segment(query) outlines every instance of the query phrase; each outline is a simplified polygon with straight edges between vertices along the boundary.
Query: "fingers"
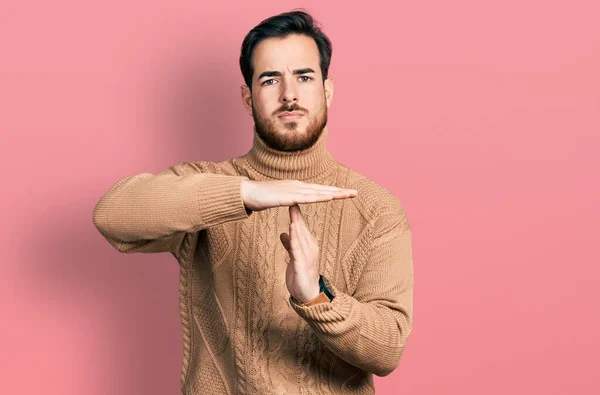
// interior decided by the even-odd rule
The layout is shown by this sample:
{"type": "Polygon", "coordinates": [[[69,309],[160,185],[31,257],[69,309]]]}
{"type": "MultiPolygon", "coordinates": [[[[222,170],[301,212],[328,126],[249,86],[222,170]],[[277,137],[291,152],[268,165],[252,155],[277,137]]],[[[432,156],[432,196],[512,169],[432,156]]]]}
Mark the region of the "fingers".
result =
{"type": "Polygon", "coordinates": [[[341,188],[333,186],[317,184],[310,184],[306,183],[298,192],[309,194],[325,195],[332,194],[334,198],[338,198],[353,197],[357,195],[358,191],[354,189],[341,188]]]}
{"type": "Polygon", "coordinates": [[[305,256],[313,259],[315,256],[316,248],[316,244],[312,234],[310,230],[303,220],[301,227],[302,232],[301,244],[305,256]]]}
{"type": "Polygon", "coordinates": [[[295,204],[306,203],[324,202],[336,199],[351,198],[358,195],[358,191],[354,189],[341,188],[334,186],[312,183],[308,183],[298,180],[273,180],[271,181],[266,181],[267,185],[272,186],[271,192],[277,195],[278,198],[277,205],[282,206],[291,206],[295,204]]]}
{"type": "Polygon", "coordinates": [[[357,196],[357,192],[354,190],[322,190],[302,189],[294,192],[286,196],[282,201],[282,205],[289,206],[301,203],[312,203],[329,201],[335,199],[351,198],[357,196]]]}
{"type": "Polygon", "coordinates": [[[300,246],[300,242],[298,234],[298,227],[297,223],[290,223],[290,238],[289,236],[290,244],[290,251],[289,249],[290,254],[295,261],[302,259],[303,253],[302,247],[300,246]]]}
{"type": "Polygon", "coordinates": [[[354,189],[347,189],[334,186],[320,184],[312,183],[308,183],[302,182],[302,186],[305,188],[318,190],[329,191],[337,191],[346,190],[350,191],[354,189]]]}
{"type": "Polygon", "coordinates": [[[300,207],[298,205],[290,206],[290,227],[294,229],[294,234],[298,240],[298,245],[301,249],[302,253],[305,258],[311,258],[314,253],[314,244],[315,244],[312,233],[310,231],[302,215],[300,207]]]}
{"type": "Polygon", "coordinates": [[[282,206],[291,206],[295,204],[306,203],[325,202],[335,199],[352,198],[358,195],[358,191],[354,189],[347,189],[334,186],[311,183],[307,183],[299,180],[282,180],[254,181],[244,180],[241,187],[242,199],[246,208],[255,211],[282,206]]]}

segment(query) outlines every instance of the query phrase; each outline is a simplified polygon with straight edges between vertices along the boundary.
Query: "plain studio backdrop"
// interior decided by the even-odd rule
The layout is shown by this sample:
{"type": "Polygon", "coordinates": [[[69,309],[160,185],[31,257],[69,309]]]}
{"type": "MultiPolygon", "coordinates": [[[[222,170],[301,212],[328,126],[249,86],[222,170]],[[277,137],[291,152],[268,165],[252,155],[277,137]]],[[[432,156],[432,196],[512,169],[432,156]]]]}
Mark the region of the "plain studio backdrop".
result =
{"type": "Polygon", "coordinates": [[[264,18],[302,6],[319,20],[334,44],[331,71],[336,91],[330,113],[329,149],[338,160],[373,179],[400,198],[413,230],[415,282],[413,331],[398,369],[385,378],[375,377],[378,394],[599,394],[600,386],[595,380],[600,352],[599,240],[600,212],[600,5],[597,1],[509,0],[324,2],[226,1],[148,1],[2,0],[0,7],[0,117],[2,174],[0,307],[2,314],[0,329],[0,394],[179,394],[182,343],[178,306],[178,263],[168,254],[119,254],[98,233],[92,223],[93,206],[114,182],[125,175],[158,171],[182,161],[223,160],[246,153],[252,143],[252,120],[243,110],[239,88],[243,81],[237,60],[244,35],[264,18]]]}

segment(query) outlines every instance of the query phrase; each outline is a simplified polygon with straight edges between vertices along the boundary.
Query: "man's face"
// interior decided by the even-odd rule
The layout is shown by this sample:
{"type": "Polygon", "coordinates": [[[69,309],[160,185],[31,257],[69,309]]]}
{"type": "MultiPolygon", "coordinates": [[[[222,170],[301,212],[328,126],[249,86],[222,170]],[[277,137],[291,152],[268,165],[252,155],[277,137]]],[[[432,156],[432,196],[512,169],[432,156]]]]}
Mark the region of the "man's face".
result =
{"type": "Polygon", "coordinates": [[[247,110],[253,117],[257,134],[272,148],[283,151],[294,151],[309,148],[318,139],[327,123],[327,110],[330,105],[333,92],[333,83],[330,77],[323,83],[320,67],[320,59],[317,45],[311,37],[300,35],[291,35],[284,38],[271,38],[261,41],[255,48],[252,59],[255,73],[252,78],[252,93],[247,86],[242,86],[242,96],[247,110]]]}

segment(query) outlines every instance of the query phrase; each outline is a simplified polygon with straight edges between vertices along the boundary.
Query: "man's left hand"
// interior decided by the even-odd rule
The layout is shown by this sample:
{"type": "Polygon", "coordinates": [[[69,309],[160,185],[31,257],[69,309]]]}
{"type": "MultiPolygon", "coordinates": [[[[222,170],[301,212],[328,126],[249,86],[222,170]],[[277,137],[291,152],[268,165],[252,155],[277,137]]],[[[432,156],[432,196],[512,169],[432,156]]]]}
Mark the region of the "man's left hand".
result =
{"type": "Polygon", "coordinates": [[[289,234],[283,233],[279,236],[284,248],[289,252],[290,260],[286,270],[286,283],[288,291],[299,303],[304,303],[313,299],[318,296],[320,292],[319,279],[319,248],[311,232],[307,226],[301,212],[300,208],[297,204],[289,207],[290,219],[290,223],[289,234]]]}

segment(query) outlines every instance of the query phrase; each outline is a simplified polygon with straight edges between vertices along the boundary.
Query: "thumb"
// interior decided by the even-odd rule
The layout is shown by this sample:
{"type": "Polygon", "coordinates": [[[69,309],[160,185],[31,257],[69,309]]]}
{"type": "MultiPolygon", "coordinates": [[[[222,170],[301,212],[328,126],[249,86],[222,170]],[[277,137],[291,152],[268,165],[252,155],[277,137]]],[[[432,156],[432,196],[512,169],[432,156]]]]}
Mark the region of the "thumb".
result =
{"type": "Polygon", "coordinates": [[[290,250],[290,238],[288,234],[286,233],[281,233],[280,235],[280,239],[285,249],[288,251],[290,250]]]}

